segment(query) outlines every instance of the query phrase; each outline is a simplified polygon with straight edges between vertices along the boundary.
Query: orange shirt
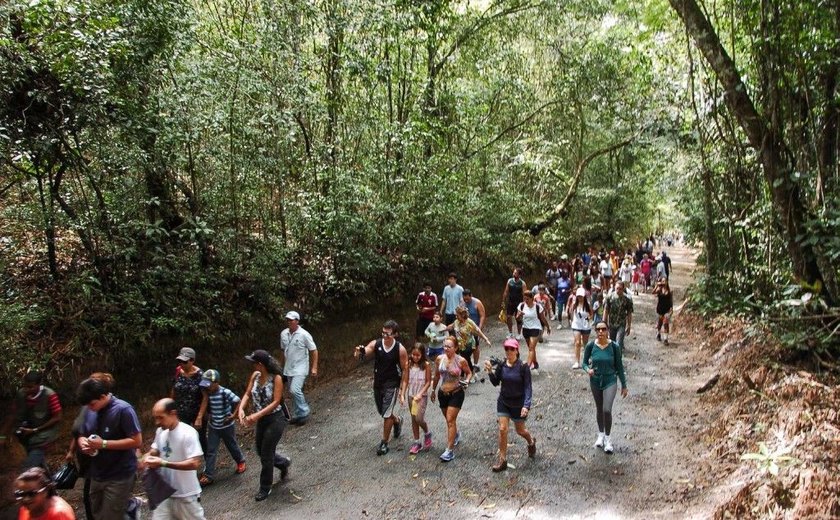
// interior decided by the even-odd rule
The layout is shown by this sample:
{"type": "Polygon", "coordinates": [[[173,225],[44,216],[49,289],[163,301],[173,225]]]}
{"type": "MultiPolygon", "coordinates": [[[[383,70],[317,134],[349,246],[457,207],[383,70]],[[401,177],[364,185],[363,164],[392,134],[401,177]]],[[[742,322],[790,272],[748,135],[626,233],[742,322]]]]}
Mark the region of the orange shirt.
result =
{"type": "Polygon", "coordinates": [[[30,516],[29,510],[25,507],[21,506],[19,510],[18,520],[75,520],[76,518],[73,508],[63,499],[58,496],[50,497],[51,504],[44,514],[36,517],[30,516]]]}

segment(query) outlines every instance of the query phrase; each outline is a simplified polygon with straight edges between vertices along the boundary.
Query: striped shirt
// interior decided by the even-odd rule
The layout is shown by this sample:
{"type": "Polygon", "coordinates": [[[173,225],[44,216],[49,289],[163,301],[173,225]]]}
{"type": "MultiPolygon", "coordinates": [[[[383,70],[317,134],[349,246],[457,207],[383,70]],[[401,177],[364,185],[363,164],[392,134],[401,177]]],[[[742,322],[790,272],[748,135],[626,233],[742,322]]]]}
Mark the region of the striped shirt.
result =
{"type": "Polygon", "coordinates": [[[230,390],[220,385],[216,393],[208,394],[209,422],[210,427],[217,429],[221,429],[234,425],[233,421],[225,422],[225,419],[231,415],[236,405],[240,402],[240,398],[230,390]]]}

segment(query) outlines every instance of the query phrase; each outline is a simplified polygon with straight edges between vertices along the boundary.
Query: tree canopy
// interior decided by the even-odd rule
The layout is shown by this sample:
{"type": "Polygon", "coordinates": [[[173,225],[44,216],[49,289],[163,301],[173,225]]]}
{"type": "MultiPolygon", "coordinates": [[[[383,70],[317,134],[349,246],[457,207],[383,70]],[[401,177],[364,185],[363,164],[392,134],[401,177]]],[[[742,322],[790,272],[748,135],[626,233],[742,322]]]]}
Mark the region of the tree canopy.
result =
{"type": "Polygon", "coordinates": [[[728,2],[705,6],[686,0],[636,2],[504,0],[455,1],[429,0],[157,0],[11,0],[0,6],[0,211],[2,215],[0,346],[8,358],[7,375],[33,363],[59,368],[90,349],[121,358],[161,334],[189,334],[208,339],[256,318],[275,316],[284,301],[317,311],[333,303],[395,291],[442,267],[495,270],[591,245],[626,248],[651,233],[680,228],[704,246],[710,293],[759,313],[760,304],[814,295],[811,305],[834,305],[840,240],[837,235],[838,8],[825,3],[728,2]]]}

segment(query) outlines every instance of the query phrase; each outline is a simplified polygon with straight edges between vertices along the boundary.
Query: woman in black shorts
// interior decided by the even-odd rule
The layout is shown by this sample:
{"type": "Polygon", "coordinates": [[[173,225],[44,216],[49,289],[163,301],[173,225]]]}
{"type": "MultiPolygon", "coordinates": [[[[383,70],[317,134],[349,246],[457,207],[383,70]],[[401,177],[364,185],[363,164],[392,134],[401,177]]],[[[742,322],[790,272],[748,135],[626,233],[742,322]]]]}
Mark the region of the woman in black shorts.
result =
{"type": "Polygon", "coordinates": [[[499,428],[499,458],[497,464],[491,467],[493,472],[500,472],[507,469],[507,461],[508,431],[510,420],[514,422],[516,433],[526,440],[528,456],[533,459],[536,454],[536,440],[524,426],[531,407],[532,388],[530,371],[519,358],[519,344],[515,339],[509,338],[504,343],[506,361],[493,367],[489,361],[485,361],[485,369],[489,375],[490,382],[495,386],[501,385],[500,393],[497,402],[497,412],[499,428]]]}
{"type": "Polygon", "coordinates": [[[440,387],[437,392],[437,397],[439,405],[447,423],[447,436],[448,442],[446,450],[441,454],[440,459],[446,463],[454,459],[454,447],[458,445],[461,439],[461,435],[457,428],[457,417],[463,404],[465,395],[464,391],[472,375],[470,365],[467,360],[457,354],[457,342],[454,337],[450,336],[444,340],[444,353],[435,360],[436,369],[433,377],[431,399],[434,403],[436,398],[435,391],[440,380],[440,387]]]}

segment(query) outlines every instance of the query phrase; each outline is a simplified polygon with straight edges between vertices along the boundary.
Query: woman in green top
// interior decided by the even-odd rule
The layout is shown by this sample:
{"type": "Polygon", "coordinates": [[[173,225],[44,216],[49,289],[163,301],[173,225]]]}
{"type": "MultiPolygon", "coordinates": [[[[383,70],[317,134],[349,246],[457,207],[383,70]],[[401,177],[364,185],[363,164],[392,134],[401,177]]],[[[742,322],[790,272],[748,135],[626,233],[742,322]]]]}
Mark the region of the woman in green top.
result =
{"type": "Polygon", "coordinates": [[[601,321],[595,327],[597,336],[595,340],[588,343],[585,348],[582,368],[590,375],[590,386],[596,405],[596,415],[599,432],[594,447],[603,448],[605,453],[613,453],[613,448],[610,436],[612,421],[612,405],[616,395],[617,387],[617,378],[621,380],[622,388],[621,393],[622,397],[627,397],[628,391],[620,347],[609,338],[607,325],[601,321]]]}

